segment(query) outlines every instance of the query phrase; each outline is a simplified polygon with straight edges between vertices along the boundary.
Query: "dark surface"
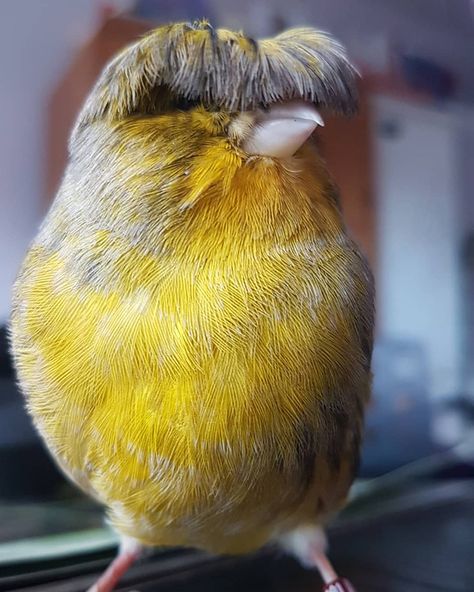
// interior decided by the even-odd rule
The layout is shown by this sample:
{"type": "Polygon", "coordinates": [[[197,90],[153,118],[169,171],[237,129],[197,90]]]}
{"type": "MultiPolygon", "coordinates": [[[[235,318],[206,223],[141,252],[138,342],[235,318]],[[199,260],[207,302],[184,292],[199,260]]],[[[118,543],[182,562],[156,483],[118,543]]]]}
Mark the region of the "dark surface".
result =
{"type": "Polygon", "coordinates": [[[11,377],[13,374],[13,365],[9,349],[8,331],[6,325],[0,325],[0,376],[4,377],[6,376],[11,377]]]}
{"type": "MultiPolygon", "coordinates": [[[[41,499],[54,495],[64,480],[56,468],[34,429],[30,418],[25,411],[23,398],[11,376],[3,376],[0,370],[0,500],[41,499]]],[[[0,534],[2,529],[0,523],[0,534]]]]}
{"type": "MultiPolygon", "coordinates": [[[[457,483],[429,484],[387,501],[385,494],[365,502],[371,510],[368,514],[361,507],[332,531],[331,538],[332,558],[339,572],[352,580],[358,592],[474,592],[474,485],[471,480],[457,483]]],[[[192,553],[171,552],[140,562],[125,578],[121,591],[160,592],[268,592],[319,592],[323,588],[318,574],[303,569],[292,559],[277,553],[266,553],[255,557],[215,559],[192,553]]],[[[85,590],[108,562],[109,557],[105,554],[52,563],[48,570],[45,565],[23,566],[21,574],[13,569],[0,580],[0,590],[17,590],[43,592],[77,592],[85,590]]]]}
{"type": "MultiPolygon", "coordinates": [[[[474,499],[425,511],[408,512],[385,521],[377,520],[372,524],[335,537],[332,542],[332,558],[340,573],[351,579],[358,592],[426,592],[445,591],[474,592],[474,499]]],[[[293,560],[285,557],[273,557],[238,563],[231,569],[212,570],[195,576],[191,581],[171,582],[167,585],[150,584],[139,586],[140,592],[182,592],[219,590],[223,592],[252,591],[320,591],[321,585],[318,575],[301,569],[293,560]]]]}

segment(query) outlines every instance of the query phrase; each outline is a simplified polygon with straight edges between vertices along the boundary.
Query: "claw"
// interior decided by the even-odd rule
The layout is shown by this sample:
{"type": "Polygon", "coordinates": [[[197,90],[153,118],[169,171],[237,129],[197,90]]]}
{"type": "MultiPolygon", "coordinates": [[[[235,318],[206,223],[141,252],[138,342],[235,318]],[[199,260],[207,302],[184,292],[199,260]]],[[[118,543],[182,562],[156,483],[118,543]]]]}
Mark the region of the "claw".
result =
{"type": "Polygon", "coordinates": [[[356,592],[355,589],[347,579],[343,578],[337,578],[337,579],[325,585],[322,592],[356,592]]]}

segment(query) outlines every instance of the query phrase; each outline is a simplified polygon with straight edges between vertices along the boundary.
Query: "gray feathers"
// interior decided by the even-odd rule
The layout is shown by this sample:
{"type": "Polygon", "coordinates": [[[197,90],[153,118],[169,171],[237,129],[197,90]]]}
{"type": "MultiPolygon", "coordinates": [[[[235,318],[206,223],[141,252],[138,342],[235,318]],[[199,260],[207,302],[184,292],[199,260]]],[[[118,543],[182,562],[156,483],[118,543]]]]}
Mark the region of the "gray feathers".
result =
{"type": "Polygon", "coordinates": [[[355,83],[356,71],[347,59],[344,48],[327,34],[311,28],[291,29],[273,38],[257,41],[223,29],[214,30],[205,20],[194,24],[182,23],[158,28],[120,53],[104,70],[83,109],[78,121],[78,127],[101,118],[113,120],[136,114],[152,114],[183,107],[187,102],[200,103],[211,109],[220,109],[232,112],[248,110],[282,100],[301,98],[344,114],[352,114],[356,108],[357,96],[355,83]]]}

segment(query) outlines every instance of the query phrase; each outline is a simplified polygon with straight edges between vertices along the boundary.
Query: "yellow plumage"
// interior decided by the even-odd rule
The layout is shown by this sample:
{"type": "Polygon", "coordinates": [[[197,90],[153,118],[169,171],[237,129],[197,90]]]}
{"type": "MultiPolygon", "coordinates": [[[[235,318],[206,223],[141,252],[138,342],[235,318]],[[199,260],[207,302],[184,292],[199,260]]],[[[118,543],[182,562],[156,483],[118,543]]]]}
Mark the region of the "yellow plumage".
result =
{"type": "MultiPolygon", "coordinates": [[[[313,142],[306,142],[294,157],[284,160],[246,155],[239,143],[247,132],[245,118],[235,120],[241,108],[254,107],[234,88],[238,108],[215,98],[224,94],[227,71],[216,95],[201,88],[180,90],[184,73],[171,77],[145,49],[171,37],[168,59],[186,59],[186,43],[226,44],[237,36],[228,32],[211,33],[204,23],[188,29],[161,29],[120,56],[106,71],[84,109],[72,139],[70,163],[56,201],[31,248],[16,283],[11,328],[16,364],[30,413],[55,458],[72,480],[107,506],[111,522],[119,532],[151,545],[189,545],[220,552],[246,552],[296,527],[323,519],[343,503],[357,461],[364,407],[369,395],[373,310],[372,281],[366,263],[345,233],[336,194],[313,142]],[[159,79],[152,92],[145,86],[159,79]]],[[[325,67],[320,64],[319,79],[312,69],[301,84],[316,91],[325,67]]],[[[254,45],[241,36],[241,52],[255,52],[254,45]]],[[[325,47],[315,31],[311,42],[323,55],[325,47]]],[[[299,67],[308,72],[309,53],[299,67]]],[[[295,51],[310,39],[308,29],[295,51]]]]}

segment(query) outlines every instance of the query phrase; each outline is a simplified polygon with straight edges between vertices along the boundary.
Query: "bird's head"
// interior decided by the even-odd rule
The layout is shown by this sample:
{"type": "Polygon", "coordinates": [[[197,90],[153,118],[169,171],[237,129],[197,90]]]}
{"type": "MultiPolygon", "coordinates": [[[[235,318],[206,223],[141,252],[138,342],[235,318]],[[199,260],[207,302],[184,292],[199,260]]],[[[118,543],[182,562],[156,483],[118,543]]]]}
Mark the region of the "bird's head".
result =
{"type": "Polygon", "coordinates": [[[293,155],[318,125],[324,125],[318,109],[324,108],[350,115],[356,110],[357,98],[355,82],[356,71],[346,57],[344,48],[329,35],[310,28],[292,29],[273,38],[256,41],[242,34],[222,29],[214,30],[206,20],[192,24],[183,23],[160,27],[123,51],[107,66],[90,96],[78,120],[76,133],[90,123],[101,119],[118,120],[135,115],[157,115],[203,107],[210,115],[209,131],[219,128],[227,132],[228,140],[248,153],[281,158],[293,155]]]}
{"type": "Polygon", "coordinates": [[[299,172],[317,177],[324,170],[310,139],[316,127],[323,125],[321,110],[351,115],[356,109],[356,72],[348,60],[341,45],[326,34],[311,28],[292,29],[273,38],[256,41],[242,34],[213,28],[205,21],[192,24],[175,24],[158,28],[122,52],[106,67],[82,109],[71,138],[71,162],[75,169],[75,186],[87,177],[89,194],[95,174],[101,194],[110,194],[110,199],[124,199],[125,194],[149,202],[154,199],[154,212],[160,213],[156,203],[164,203],[167,208],[174,203],[181,212],[193,206],[204,196],[212,197],[232,192],[237,183],[248,194],[253,192],[264,199],[266,192],[281,193],[278,184],[297,190],[299,172]],[[292,178],[285,177],[282,171],[290,171],[292,178]]]}

